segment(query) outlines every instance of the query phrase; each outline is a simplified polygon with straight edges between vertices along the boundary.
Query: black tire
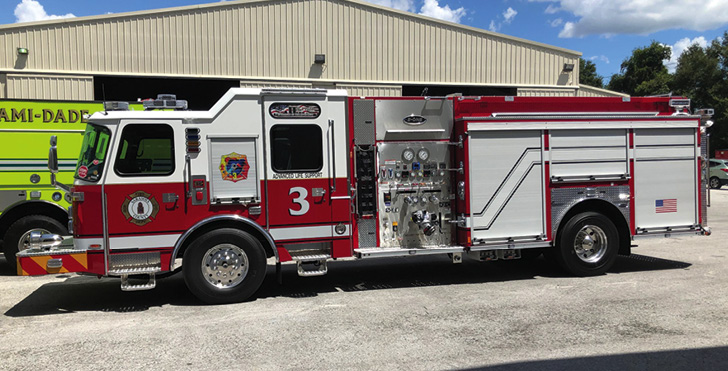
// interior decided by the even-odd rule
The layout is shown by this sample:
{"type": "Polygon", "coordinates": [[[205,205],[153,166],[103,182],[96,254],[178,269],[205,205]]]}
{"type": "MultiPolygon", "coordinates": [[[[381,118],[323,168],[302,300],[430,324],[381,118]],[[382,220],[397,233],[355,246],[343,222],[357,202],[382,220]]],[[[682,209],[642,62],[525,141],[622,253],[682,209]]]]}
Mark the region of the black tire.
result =
{"type": "Polygon", "coordinates": [[[592,276],[604,274],[615,262],[618,254],[619,246],[619,233],[613,222],[602,214],[594,212],[585,212],[573,216],[564,226],[557,238],[556,245],[552,252],[553,258],[564,269],[575,276],[592,276]]]}
{"type": "Polygon", "coordinates": [[[19,219],[10,226],[6,232],[3,244],[3,249],[4,255],[9,265],[15,270],[17,266],[16,255],[21,249],[19,246],[24,236],[31,231],[36,230],[46,231],[55,234],[64,235],[68,234],[67,228],[60,222],[50,217],[43,215],[29,215],[19,219]]]}
{"type": "Polygon", "coordinates": [[[266,254],[260,242],[249,234],[240,230],[228,228],[209,231],[193,241],[184,253],[182,268],[185,282],[190,291],[203,302],[210,304],[218,304],[238,302],[246,300],[258,290],[264,279],[266,272],[266,254]]]}
{"type": "Polygon", "coordinates": [[[714,176],[709,179],[709,185],[711,189],[720,189],[722,186],[721,180],[717,177],[714,176]]]}

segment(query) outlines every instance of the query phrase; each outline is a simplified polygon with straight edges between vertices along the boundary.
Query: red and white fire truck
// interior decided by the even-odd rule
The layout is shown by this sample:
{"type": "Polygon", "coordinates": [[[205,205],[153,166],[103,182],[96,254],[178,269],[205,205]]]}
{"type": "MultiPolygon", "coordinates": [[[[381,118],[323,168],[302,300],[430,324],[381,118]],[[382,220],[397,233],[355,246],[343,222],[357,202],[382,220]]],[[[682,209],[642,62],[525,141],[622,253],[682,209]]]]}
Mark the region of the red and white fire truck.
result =
{"type": "MultiPolygon", "coordinates": [[[[345,258],[359,259],[448,253],[456,264],[466,255],[482,260],[514,259],[544,251],[570,273],[581,276],[601,274],[608,270],[619,254],[629,254],[633,240],[643,237],[708,233],[703,167],[706,129],[711,110],[689,111],[690,100],[673,98],[423,97],[373,98],[348,96],[341,90],[231,89],[210,111],[115,111],[95,114],[90,118],[72,187],[71,236],[32,234],[31,248],[18,254],[18,274],[29,275],[69,272],[120,277],[123,290],[153,289],[156,275],[181,269],[188,288],[204,302],[216,303],[246,300],[262,285],[268,261],[274,259],[280,275],[280,263],[295,262],[302,277],[326,274],[328,261],[345,258]],[[128,276],[148,275],[149,280],[133,285],[128,276]]],[[[52,142],[48,167],[56,172],[55,146],[52,142]]]]}

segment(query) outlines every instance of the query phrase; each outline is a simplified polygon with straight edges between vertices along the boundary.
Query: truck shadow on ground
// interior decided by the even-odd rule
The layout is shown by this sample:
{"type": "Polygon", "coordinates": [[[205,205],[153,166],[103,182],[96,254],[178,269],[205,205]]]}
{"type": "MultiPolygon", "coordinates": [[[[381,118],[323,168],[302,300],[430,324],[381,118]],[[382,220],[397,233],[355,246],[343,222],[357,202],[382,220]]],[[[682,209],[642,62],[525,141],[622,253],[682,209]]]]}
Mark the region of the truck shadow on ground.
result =
{"type": "MultiPolygon", "coordinates": [[[[466,259],[462,264],[451,264],[446,256],[424,256],[408,258],[378,259],[359,261],[330,262],[328,275],[308,278],[298,277],[295,265],[283,265],[283,285],[278,285],[274,267],[269,267],[266,279],[257,294],[251,299],[280,297],[305,298],[333,292],[351,292],[414,287],[488,283],[532,279],[536,277],[571,277],[542,258],[531,260],[483,263],[466,259]]],[[[112,312],[136,312],[166,305],[188,306],[204,305],[187,290],[181,274],[176,274],[169,277],[157,280],[157,288],[151,291],[125,292],[120,291],[120,280],[113,278],[99,278],[87,276],[61,275],[64,281],[44,284],[4,314],[10,317],[36,316],[89,311],[112,312]]],[[[620,257],[609,274],[688,268],[688,263],[634,254],[629,257],[620,257]]]]}
{"type": "Polygon", "coordinates": [[[728,358],[724,355],[728,354],[728,347],[717,347],[634,353],[560,359],[528,361],[476,368],[471,368],[466,370],[503,371],[532,371],[567,370],[588,370],[592,371],[623,370],[659,371],[666,370],[728,370],[728,358]]]}

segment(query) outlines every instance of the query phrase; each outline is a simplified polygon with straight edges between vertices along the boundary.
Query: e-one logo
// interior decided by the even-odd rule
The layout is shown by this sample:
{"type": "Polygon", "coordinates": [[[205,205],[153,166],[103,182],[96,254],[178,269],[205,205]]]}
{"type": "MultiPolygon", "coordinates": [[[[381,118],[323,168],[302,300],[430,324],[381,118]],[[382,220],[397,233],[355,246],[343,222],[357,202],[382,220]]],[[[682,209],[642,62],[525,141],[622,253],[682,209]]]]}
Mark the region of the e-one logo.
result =
{"type": "Polygon", "coordinates": [[[403,121],[406,125],[416,126],[424,124],[427,120],[425,117],[413,114],[404,118],[403,121]]]}
{"type": "Polygon", "coordinates": [[[20,109],[12,108],[0,108],[0,122],[13,122],[32,123],[41,121],[44,123],[86,123],[84,115],[90,114],[88,110],[60,109],[47,109],[35,110],[31,108],[24,108],[20,109]]]}

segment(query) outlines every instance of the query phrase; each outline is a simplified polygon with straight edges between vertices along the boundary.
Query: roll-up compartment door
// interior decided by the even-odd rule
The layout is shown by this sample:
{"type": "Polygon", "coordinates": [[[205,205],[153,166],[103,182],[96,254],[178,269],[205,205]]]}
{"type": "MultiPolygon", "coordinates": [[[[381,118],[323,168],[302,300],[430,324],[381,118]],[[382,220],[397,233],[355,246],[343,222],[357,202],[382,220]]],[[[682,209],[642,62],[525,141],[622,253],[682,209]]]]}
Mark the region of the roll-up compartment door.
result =
{"type": "Polygon", "coordinates": [[[479,131],[475,130],[470,132],[469,149],[471,225],[473,241],[506,239],[535,238],[544,236],[544,211],[541,131],[479,131]]]}

